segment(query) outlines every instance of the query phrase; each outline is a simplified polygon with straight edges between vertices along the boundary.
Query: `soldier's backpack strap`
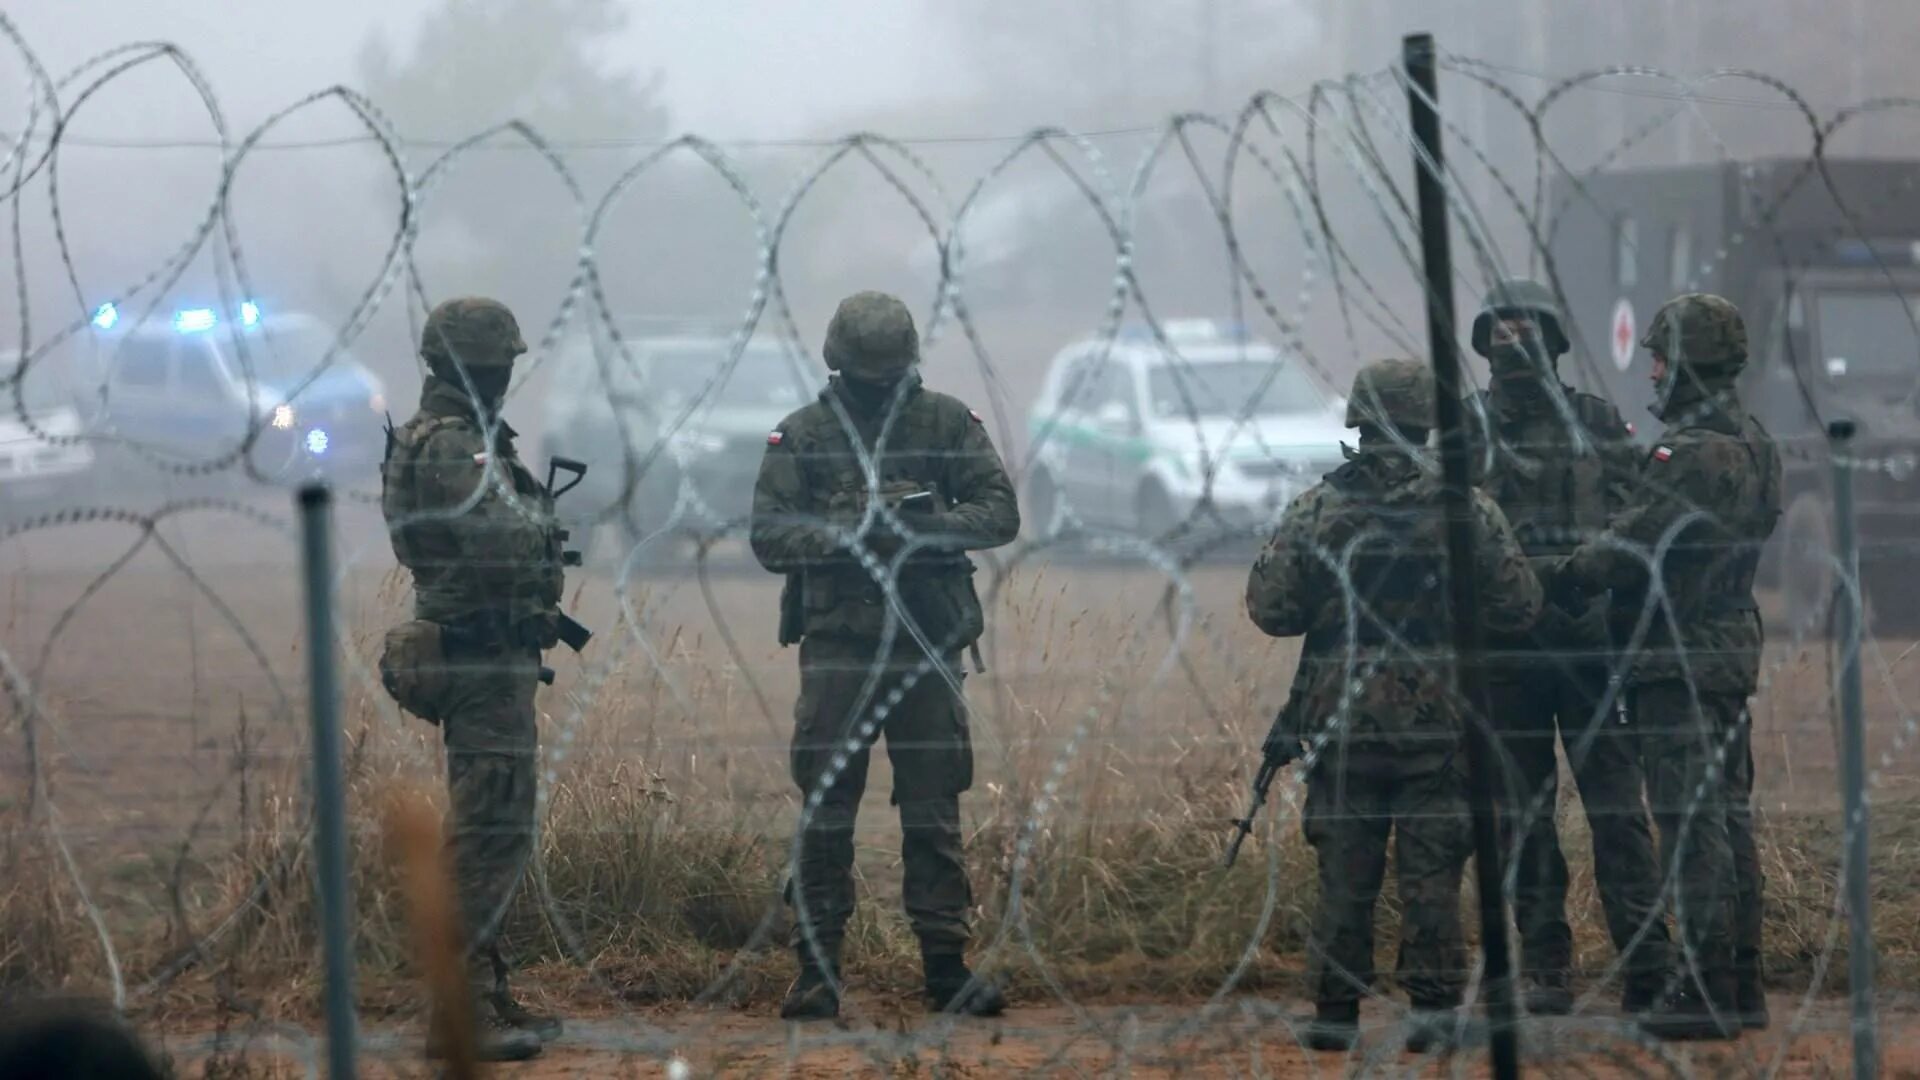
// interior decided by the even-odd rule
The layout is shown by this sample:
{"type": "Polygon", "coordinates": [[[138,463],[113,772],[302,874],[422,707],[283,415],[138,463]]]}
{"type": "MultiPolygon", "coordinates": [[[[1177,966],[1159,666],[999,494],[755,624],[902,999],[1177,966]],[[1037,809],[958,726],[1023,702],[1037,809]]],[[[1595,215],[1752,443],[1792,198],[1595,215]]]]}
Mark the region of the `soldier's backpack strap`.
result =
{"type": "Polygon", "coordinates": [[[412,421],[395,430],[389,422],[387,430],[388,444],[382,470],[382,505],[398,558],[403,565],[413,566],[414,558],[409,525],[420,510],[417,489],[416,471],[426,446],[437,433],[464,424],[463,417],[435,415],[412,421]],[[405,477],[404,482],[394,484],[397,477],[405,477]]]}

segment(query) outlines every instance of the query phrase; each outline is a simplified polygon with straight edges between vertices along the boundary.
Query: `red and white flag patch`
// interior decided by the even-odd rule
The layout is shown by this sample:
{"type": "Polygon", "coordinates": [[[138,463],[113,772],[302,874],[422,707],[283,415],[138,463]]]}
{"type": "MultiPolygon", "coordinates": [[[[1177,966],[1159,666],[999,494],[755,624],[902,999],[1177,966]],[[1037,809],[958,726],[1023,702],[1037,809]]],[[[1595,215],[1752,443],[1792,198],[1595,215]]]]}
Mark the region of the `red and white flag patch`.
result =
{"type": "Polygon", "coordinates": [[[772,430],[767,437],[767,444],[770,446],[778,446],[782,444],[784,436],[783,432],[779,430],[772,430]]]}
{"type": "Polygon", "coordinates": [[[473,454],[473,459],[476,465],[484,466],[489,461],[489,455],[486,451],[473,454]]]}
{"type": "Polygon", "coordinates": [[[1630,435],[1636,434],[1636,428],[1633,422],[1628,421],[1624,424],[1626,432],[1630,435]]]}
{"type": "Polygon", "coordinates": [[[1652,455],[1653,459],[1660,462],[1667,462],[1673,455],[1673,449],[1667,446],[1660,446],[1655,448],[1652,455]]]}
{"type": "Polygon", "coordinates": [[[984,424],[984,419],[980,412],[970,408],[968,412],[971,418],[977,423],[984,424]]]}

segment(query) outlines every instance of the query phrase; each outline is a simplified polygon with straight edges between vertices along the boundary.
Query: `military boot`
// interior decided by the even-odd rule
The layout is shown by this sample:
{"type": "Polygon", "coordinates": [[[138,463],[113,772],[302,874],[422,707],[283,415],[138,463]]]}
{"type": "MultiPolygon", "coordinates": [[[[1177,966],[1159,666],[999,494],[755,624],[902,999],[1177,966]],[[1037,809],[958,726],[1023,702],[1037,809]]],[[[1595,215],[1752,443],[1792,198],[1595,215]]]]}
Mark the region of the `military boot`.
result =
{"type": "MultiPolygon", "coordinates": [[[[493,1009],[484,1006],[474,1009],[474,1048],[476,1060],[485,1062],[524,1061],[538,1056],[543,1051],[543,1041],[533,1031],[510,1025],[501,1019],[493,1009]]],[[[440,1061],[451,1056],[446,1025],[437,1015],[430,1023],[425,1049],[426,1058],[440,1061]]]]}
{"type": "Polygon", "coordinates": [[[929,1011],[980,1017],[998,1016],[1004,1011],[1007,1003],[1002,992],[991,980],[975,976],[967,967],[961,954],[923,951],[923,963],[925,979],[925,999],[929,1011]]]}
{"type": "Polygon", "coordinates": [[[505,1026],[531,1032],[538,1038],[543,1045],[554,1041],[562,1035],[563,1024],[560,1018],[528,1010],[504,989],[490,992],[484,999],[484,1003],[505,1026]]]}
{"type": "Polygon", "coordinates": [[[1733,1039],[1738,1032],[1732,1015],[1723,1009],[1717,1010],[1709,997],[1703,994],[1691,979],[1687,979],[1671,990],[1651,1009],[1637,1021],[1642,1029],[1657,1038],[1672,1041],[1733,1039]]]}
{"type": "Polygon", "coordinates": [[[1414,1005],[1407,1017],[1406,1051],[1413,1053],[1445,1052],[1453,1049],[1458,1040],[1458,1016],[1455,1008],[1437,1008],[1414,1005]]]}
{"type": "Polygon", "coordinates": [[[838,946],[823,946],[818,951],[802,943],[797,949],[800,966],[799,974],[787,992],[780,1011],[781,1018],[791,1020],[826,1020],[838,1017],[840,1003],[838,989],[840,967],[838,946]]]}
{"type": "Polygon", "coordinates": [[[1537,973],[1528,977],[1524,993],[1524,1003],[1526,1011],[1530,1016],[1565,1016],[1573,1011],[1574,997],[1570,987],[1570,978],[1565,968],[1537,973]]]}
{"type": "Polygon", "coordinates": [[[1358,1034],[1359,1002],[1323,1002],[1316,1005],[1316,1017],[1308,1026],[1305,1033],[1305,1043],[1315,1051],[1339,1052],[1350,1051],[1357,1042],[1358,1034]]]}

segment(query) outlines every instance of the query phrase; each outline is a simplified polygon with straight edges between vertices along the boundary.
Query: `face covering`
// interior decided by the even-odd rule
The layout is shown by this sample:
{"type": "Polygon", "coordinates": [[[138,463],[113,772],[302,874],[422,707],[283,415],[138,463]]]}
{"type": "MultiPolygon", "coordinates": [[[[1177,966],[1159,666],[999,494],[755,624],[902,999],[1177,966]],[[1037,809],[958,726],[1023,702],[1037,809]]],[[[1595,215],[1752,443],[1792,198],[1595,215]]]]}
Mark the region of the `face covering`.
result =
{"type": "Polygon", "coordinates": [[[872,381],[850,378],[842,374],[839,379],[840,390],[856,409],[868,415],[883,413],[891,404],[900,380],[872,381]]]}

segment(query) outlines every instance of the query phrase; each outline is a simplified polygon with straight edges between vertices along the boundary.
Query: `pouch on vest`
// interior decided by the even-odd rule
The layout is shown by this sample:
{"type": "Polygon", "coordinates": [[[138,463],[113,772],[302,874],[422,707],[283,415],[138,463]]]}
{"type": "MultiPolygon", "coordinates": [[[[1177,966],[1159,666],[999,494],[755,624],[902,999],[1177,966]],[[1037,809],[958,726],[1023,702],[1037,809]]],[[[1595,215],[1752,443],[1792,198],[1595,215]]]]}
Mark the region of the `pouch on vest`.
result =
{"type": "Polygon", "coordinates": [[[899,585],[902,604],[930,643],[943,652],[957,651],[974,643],[984,633],[984,612],[973,583],[974,568],[969,563],[942,568],[932,574],[903,576],[899,585]]]}
{"type": "Polygon", "coordinates": [[[385,636],[379,667],[383,686],[402,709],[437,725],[441,722],[440,709],[451,683],[444,650],[441,627],[436,623],[424,620],[410,620],[390,629],[385,636]]]}

